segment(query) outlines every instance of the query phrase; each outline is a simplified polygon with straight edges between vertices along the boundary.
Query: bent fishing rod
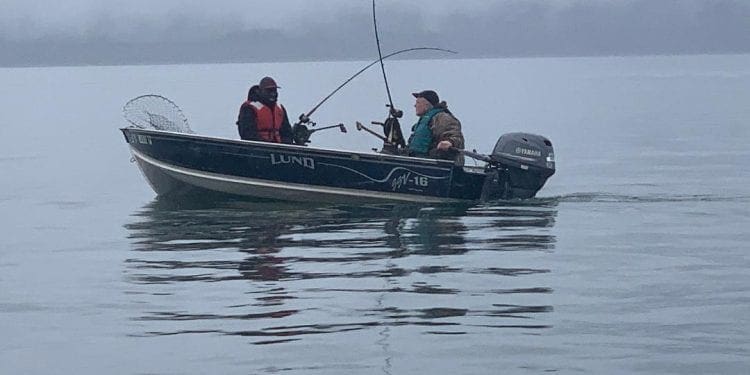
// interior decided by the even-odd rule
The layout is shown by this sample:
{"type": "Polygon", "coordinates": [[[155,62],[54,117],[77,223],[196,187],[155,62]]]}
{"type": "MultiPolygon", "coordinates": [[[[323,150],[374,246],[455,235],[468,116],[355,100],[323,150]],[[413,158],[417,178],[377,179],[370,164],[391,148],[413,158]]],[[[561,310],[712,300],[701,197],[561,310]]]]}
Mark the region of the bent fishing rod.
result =
{"type": "Polygon", "coordinates": [[[394,106],[389,88],[389,86],[385,69],[380,45],[378,29],[376,17],[376,9],[375,0],[372,0],[372,11],[373,19],[374,31],[376,42],[379,58],[381,69],[389,102],[389,115],[393,117],[400,118],[403,114],[403,112],[398,111],[394,106]]]}
{"type": "Polygon", "coordinates": [[[403,53],[422,50],[438,51],[455,54],[458,52],[446,49],[434,47],[415,47],[413,48],[403,49],[389,54],[378,59],[368,64],[345,81],[324,98],[309,111],[305,114],[300,115],[299,120],[296,124],[308,123],[310,121],[310,117],[316,110],[336,93],[354,79],[374,65],[386,59],[403,53]]]}

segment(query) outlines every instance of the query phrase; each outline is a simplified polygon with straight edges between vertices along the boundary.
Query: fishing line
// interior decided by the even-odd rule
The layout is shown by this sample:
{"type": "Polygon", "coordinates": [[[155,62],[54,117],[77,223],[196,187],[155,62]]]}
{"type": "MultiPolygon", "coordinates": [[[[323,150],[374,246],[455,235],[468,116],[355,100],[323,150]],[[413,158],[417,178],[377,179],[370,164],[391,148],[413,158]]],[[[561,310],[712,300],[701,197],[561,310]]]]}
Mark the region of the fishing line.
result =
{"type": "Polygon", "coordinates": [[[430,47],[414,47],[393,52],[368,64],[345,81],[324,98],[309,111],[305,114],[301,115],[299,119],[301,123],[309,122],[309,117],[323,104],[342,88],[354,79],[374,65],[388,58],[404,53],[408,52],[424,50],[437,51],[455,54],[458,52],[442,48],[430,47]]]}

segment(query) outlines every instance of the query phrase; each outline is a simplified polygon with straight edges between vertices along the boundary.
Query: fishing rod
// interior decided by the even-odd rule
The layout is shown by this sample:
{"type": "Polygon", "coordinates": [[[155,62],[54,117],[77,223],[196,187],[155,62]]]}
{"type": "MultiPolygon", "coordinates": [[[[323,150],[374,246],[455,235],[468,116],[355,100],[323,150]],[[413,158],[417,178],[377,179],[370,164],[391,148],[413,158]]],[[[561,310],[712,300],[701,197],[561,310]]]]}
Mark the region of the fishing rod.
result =
{"type": "Polygon", "coordinates": [[[383,76],[388,98],[389,102],[389,112],[390,116],[398,118],[403,116],[403,112],[396,110],[393,103],[392,98],[390,91],[386,73],[382,56],[377,23],[376,16],[376,7],[375,0],[372,0],[372,9],[374,29],[375,36],[379,58],[381,69],[383,76]]]}
{"type": "Polygon", "coordinates": [[[300,115],[299,120],[297,124],[307,123],[310,122],[310,117],[316,110],[336,93],[354,79],[374,65],[386,59],[403,53],[422,50],[438,51],[455,54],[458,52],[446,49],[433,47],[415,47],[413,48],[403,49],[391,53],[370,63],[346,80],[318,103],[309,111],[305,114],[300,115]]]}

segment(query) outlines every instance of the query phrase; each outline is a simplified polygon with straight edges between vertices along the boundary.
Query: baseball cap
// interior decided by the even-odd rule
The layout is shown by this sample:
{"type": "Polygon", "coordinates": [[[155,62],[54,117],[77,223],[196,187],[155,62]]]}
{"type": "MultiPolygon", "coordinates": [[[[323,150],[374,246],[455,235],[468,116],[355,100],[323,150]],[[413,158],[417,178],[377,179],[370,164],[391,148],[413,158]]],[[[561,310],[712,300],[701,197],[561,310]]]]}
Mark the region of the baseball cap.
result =
{"type": "Polygon", "coordinates": [[[438,95],[435,91],[429,90],[425,90],[423,91],[411,94],[416,98],[423,98],[427,100],[428,102],[434,106],[437,106],[440,100],[438,95]]]}
{"type": "Polygon", "coordinates": [[[267,77],[262,78],[259,84],[260,89],[277,88],[282,88],[278,86],[273,78],[267,76],[267,77]]]}

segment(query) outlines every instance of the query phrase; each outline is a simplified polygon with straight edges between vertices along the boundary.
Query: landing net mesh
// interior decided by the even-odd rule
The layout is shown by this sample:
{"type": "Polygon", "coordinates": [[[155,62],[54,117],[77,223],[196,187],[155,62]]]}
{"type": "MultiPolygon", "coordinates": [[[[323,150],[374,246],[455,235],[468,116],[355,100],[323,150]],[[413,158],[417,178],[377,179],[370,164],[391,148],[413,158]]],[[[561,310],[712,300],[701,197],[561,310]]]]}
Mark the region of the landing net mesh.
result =
{"type": "Polygon", "coordinates": [[[180,108],[172,101],[160,95],[144,95],[132,99],[126,103],[123,109],[123,113],[126,120],[133,125],[142,129],[151,129],[183,133],[194,133],[189,127],[187,119],[180,108]]]}

